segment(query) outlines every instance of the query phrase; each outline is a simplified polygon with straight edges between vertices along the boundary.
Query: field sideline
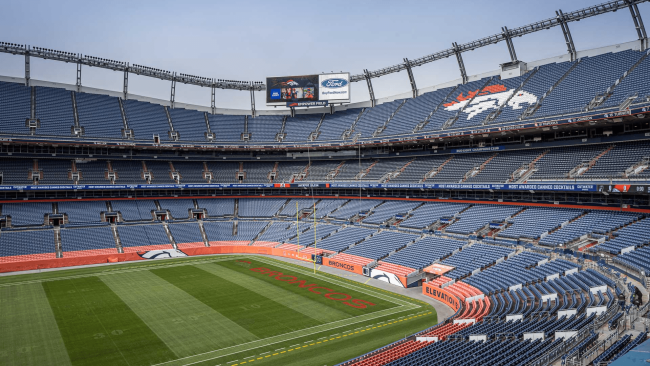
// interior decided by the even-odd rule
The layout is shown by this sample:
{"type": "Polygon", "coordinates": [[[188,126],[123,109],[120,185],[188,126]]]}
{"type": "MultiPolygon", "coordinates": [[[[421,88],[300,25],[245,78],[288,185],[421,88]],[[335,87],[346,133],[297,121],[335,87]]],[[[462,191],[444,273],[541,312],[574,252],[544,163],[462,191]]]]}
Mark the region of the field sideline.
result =
{"type": "Polygon", "coordinates": [[[0,277],[0,323],[3,348],[0,352],[0,364],[23,365],[188,365],[333,365],[385,345],[437,323],[437,316],[432,306],[421,301],[323,272],[314,273],[304,267],[262,256],[229,255],[154,261],[0,277]]]}

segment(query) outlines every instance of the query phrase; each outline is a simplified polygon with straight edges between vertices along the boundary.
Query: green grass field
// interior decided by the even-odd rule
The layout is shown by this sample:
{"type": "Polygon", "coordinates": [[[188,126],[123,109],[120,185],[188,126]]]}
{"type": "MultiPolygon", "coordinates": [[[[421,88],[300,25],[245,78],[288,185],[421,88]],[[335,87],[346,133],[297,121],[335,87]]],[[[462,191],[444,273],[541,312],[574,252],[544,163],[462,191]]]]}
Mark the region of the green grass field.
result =
{"type": "Polygon", "coordinates": [[[0,365],[229,365],[333,365],[390,343],[436,323],[436,314],[432,306],[416,300],[346,279],[266,257],[233,255],[175,259],[0,277],[0,365]]]}

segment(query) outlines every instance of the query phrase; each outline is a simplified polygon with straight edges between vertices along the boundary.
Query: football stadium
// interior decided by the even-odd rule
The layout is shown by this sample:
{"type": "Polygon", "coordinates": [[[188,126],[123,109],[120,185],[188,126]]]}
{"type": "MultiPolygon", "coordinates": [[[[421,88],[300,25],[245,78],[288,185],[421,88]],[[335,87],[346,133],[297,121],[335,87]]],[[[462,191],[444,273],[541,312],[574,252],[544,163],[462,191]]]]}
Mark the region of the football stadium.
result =
{"type": "MultiPolygon", "coordinates": [[[[377,60],[343,59],[349,70],[324,72],[309,65],[293,70],[273,55],[258,54],[253,61],[270,70],[264,80],[239,80],[246,63],[231,54],[223,60],[231,67],[215,69],[211,77],[166,70],[164,62],[134,63],[146,56],[137,50],[126,60],[85,55],[98,47],[73,37],[76,49],[54,50],[57,36],[35,35],[27,42],[16,32],[3,32],[0,48],[0,365],[260,366],[589,365],[637,366],[649,363],[650,277],[650,45],[641,14],[650,10],[647,0],[616,0],[598,4],[586,1],[566,2],[551,15],[537,10],[532,2],[519,6],[533,22],[519,22],[517,16],[492,17],[481,26],[469,19],[458,38],[453,29],[434,35],[452,47],[436,50],[418,43],[421,53],[380,68],[355,69],[357,61],[371,65],[377,60]],[[610,43],[579,29],[590,24],[612,33],[610,43]],[[188,89],[205,96],[205,103],[183,100],[188,89]],[[488,49],[498,62],[469,60],[488,49]],[[141,82],[155,83],[148,93],[131,92],[141,82]],[[436,65],[446,62],[454,73],[436,72],[436,65]],[[550,57],[542,42],[559,45],[550,57]],[[477,64],[489,71],[472,74],[477,64]],[[93,72],[108,76],[97,83],[93,72]]],[[[192,60],[180,59],[186,72],[192,72],[192,60]]],[[[247,32],[231,35],[244,45],[247,32]]],[[[362,43],[362,31],[348,36],[362,43]]],[[[191,29],[173,28],[191,38],[191,29]]]]}

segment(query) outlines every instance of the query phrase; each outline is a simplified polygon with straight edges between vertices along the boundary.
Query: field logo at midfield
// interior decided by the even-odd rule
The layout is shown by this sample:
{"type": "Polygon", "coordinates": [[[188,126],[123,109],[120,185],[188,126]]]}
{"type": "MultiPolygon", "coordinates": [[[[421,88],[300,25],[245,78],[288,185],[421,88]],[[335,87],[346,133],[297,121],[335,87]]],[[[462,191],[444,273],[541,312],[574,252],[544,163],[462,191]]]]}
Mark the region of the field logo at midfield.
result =
{"type": "Polygon", "coordinates": [[[145,259],[161,259],[168,258],[187,257],[187,254],[186,254],[180,250],[174,249],[168,249],[164,250],[155,250],[143,252],[136,253],[141,257],[145,259]]]}
{"type": "Polygon", "coordinates": [[[274,277],[275,280],[286,282],[290,284],[298,284],[298,287],[304,288],[313,293],[321,295],[330,300],[339,301],[348,306],[360,309],[364,309],[368,306],[375,306],[375,304],[368,301],[357,299],[352,299],[351,295],[344,293],[336,292],[332,289],[320,286],[316,284],[307,284],[307,280],[298,280],[298,278],[292,275],[283,274],[282,272],[274,271],[270,269],[262,267],[252,268],[249,270],[252,271],[267,275],[270,277],[274,277]],[[321,289],[321,291],[316,291],[317,289],[321,289]]]}
{"type": "Polygon", "coordinates": [[[529,92],[522,90],[518,91],[516,95],[510,97],[515,91],[515,89],[508,90],[504,85],[490,85],[480,90],[470,91],[464,96],[462,92],[452,102],[443,104],[446,111],[457,111],[463,109],[463,113],[468,113],[467,119],[470,119],[482,112],[491,109],[497,110],[500,106],[508,100],[507,107],[517,110],[522,109],[524,104],[532,105],[537,102],[537,97],[529,92]],[[465,107],[470,101],[471,99],[471,104],[465,107]]]}

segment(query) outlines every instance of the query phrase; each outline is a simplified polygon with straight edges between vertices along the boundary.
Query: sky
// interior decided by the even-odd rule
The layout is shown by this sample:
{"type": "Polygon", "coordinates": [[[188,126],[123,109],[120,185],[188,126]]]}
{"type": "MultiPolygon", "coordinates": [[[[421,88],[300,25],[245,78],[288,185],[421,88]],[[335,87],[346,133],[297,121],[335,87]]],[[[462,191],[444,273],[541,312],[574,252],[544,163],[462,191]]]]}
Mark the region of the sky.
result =
{"type": "MultiPolygon", "coordinates": [[[[342,71],[360,75],[364,69],[375,70],[449,48],[454,41],[460,44],[501,32],[501,27],[514,28],[555,16],[555,10],[570,11],[601,3],[587,0],[546,0],[542,2],[529,0],[403,1],[362,0],[334,1],[164,1],[66,1],[0,0],[4,15],[0,27],[0,41],[36,46],[138,64],[175,72],[220,79],[263,81],[270,76],[300,75],[342,71]]],[[[638,39],[628,9],[571,23],[570,28],[577,50],[585,50],[638,39]]],[[[556,27],[513,40],[518,60],[532,61],[567,53],[561,28],[556,27]]],[[[462,54],[468,75],[495,70],[510,59],[505,42],[462,54]]],[[[413,68],[418,89],[460,78],[460,74],[455,57],[413,68]]],[[[74,84],[76,80],[76,65],[31,58],[31,75],[33,79],[74,84]]],[[[170,100],[170,82],[130,74],[129,93],[170,100]]],[[[82,85],[96,88],[122,91],[123,74],[113,71],[83,67],[82,85]]],[[[411,91],[406,71],[372,80],[376,99],[411,91]]],[[[210,106],[210,89],[196,86],[177,84],[176,102],[210,106]]],[[[250,109],[250,93],[231,90],[216,90],[216,106],[222,108],[250,109]]],[[[0,75],[24,77],[24,58],[0,53],[0,75]]],[[[369,100],[366,82],[352,83],[352,102],[369,100]]],[[[650,25],[650,2],[638,5],[642,16],[650,25]]],[[[266,109],[263,91],[256,94],[256,109],[266,109]]]]}

